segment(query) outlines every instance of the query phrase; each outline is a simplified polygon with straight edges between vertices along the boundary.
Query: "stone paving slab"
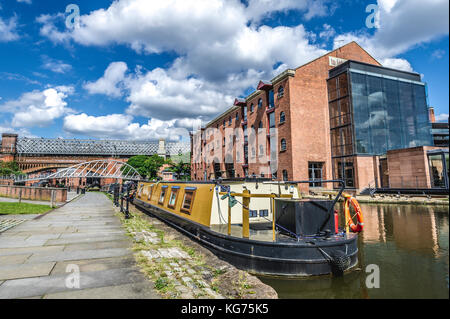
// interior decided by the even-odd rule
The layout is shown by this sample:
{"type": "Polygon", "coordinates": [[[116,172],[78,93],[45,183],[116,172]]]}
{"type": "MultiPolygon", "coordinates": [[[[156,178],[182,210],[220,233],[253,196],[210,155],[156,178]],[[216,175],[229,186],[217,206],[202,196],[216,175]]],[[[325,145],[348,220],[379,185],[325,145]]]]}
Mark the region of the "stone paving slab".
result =
{"type": "Polygon", "coordinates": [[[64,248],[64,246],[44,246],[40,247],[30,247],[10,248],[4,248],[0,249],[0,256],[5,256],[21,254],[30,253],[49,252],[53,252],[62,251],[64,248]]]}
{"type": "MultiPolygon", "coordinates": [[[[20,254],[16,255],[12,255],[4,256],[0,256],[0,266],[8,265],[21,264],[25,262],[31,255],[32,254],[20,254]]],[[[0,277],[2,277],[1,270],[0,272],[0,277]]]]}
{"type": "Polygon", "coordinates": [[[76,200],[37,219],[29,220],[0,234],[0,298],[92,298],[159,298],[151,282],[137,268],[133,255],[131,238],[125,232],[111,205],[111,201],[101,193],[87,193],[76,200]],[[78,266],[81,284],[80,290],[66,287],[66,280],[73,275],[73,268],[68,268],[69,264],[78,266]]]}
{"type": "Polygon", "coordinates": [[[117,299],[119,295],[120,298],[131,299],[155,299],[160,297],[155,293],[153,288],[147,287],[149,286],[144,284],[138,283],[133,284],[129,284],[114,286],[87,289],[75,291],[64,292],[45,295],[43,299],[99,299],[98,295],[103,299],[117,299]]]}
{"type": "Polygon", "coordinates": [[[63,274],[67,273],[67,266],[72,265],[77,265],[81,273],[88,272],[98,271],[111,269],[130,268],[135,267],[135,262],[134,257],[130,256],[131,257],[116,257],[97,259],[85,260],[81,260],[65,261],[57,262],[50,275],[56,275],[63,274]]]}
{"type": "Polygon", "coordinates": [[[48,263],[27,264],[8,266],[0,266],[0,279],[2,280],[17,279],[22,278],[33,277],[48,276],[56,263],[54,262],[46,262],[48,263]]]}
{"type": "Polygon", "coordinates": [[[64,245],[77,244],[86,243],[99,242],[110,241],[119,240],[123,240],[123,239],[125,235],[121,234],[117,234],[113,235],[109,235],[107,236],[95,237],[85,236],[81,238],[65,239],[58,239],[48,240],[45,245],[64,245]]]}
{"type": "MultiPolygon", "coordinates": [[[[22,298],[38,296],[67,291],[76,291],[76,288],[67,288],[66,283],[69,274],[64,275],[48,276],[9,280],[5,281],[0,287],[0,299],[22,298]]],[[[87,272],[80,274],[80,289],[114,286],[145,281],[142,273],[135,269],[123,268],[125,269],[114,269],[91,272],[87,272]]]]}
{"type": "Polygon", "coordinates": [[[42,254],[34,254],[26,261],[29,263],[37,262],[56,261],[66,261],[73,260],[90,259],[94,259],[112,257],[124,256],[132,254],[131,250],[124,248],[113,248],[109,249],[95,249],[91,250],[69,251],[64,251],[50,254],[46,253],[42,254]]]}
{"type": "MultiPolygon", "coordinates": [[[[64,247],[64,251],[81,250],[97,249],[114,248],[123,248],[130,247],[130,241],[126,239],[122,240],[110,241],[86,243],[77,244],[65,245],[64,247]]],[[[63,247],[61,246],[56,246],[59,247],[63,247]]]]}

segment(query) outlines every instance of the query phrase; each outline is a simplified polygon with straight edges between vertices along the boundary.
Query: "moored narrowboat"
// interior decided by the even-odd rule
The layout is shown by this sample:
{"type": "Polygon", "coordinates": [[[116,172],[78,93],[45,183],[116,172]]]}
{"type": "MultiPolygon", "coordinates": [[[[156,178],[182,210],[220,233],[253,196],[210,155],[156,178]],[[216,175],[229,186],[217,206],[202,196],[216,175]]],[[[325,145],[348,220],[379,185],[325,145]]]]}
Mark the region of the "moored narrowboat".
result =
{"type": "MultiPolygon", "coordinates": [[[[293,277],[332,274],[339,275],[355,267],[358,262],[357,233],[362,229],[362,215],[360,209],[355,211],[361,218],[356,226],[347,217],[344,229],[339,229],[337,213],[334,208],[343,191],[343,185],[334,200],[305,199],[301,197],[297,187],[300,182],[248,181],[234,181],[217,183],[213,182],[139,182],[134,199],[134,204],[141,209],[157,217],[198,241],[218,256],[239,268],[260,275],[285,276],[293,277]]],[[[357,204],[349,195],[345,207],[357,204]]]]}

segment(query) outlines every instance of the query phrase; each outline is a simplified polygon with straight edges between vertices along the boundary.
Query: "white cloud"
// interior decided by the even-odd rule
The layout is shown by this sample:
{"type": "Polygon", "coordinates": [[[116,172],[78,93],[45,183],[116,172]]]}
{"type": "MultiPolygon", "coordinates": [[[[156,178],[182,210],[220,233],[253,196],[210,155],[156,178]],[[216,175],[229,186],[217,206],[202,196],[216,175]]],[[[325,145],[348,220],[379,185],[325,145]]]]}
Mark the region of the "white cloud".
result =
{"type": "Polygon", "coordinates": [[[122,62],[112,62],[107,68],[104,73],[103,77],[94,82],[89,82],[84,84],[84,88],[92,94],[103,94],[114,97],[118,97],[121,96],[121,88],[117,85],[124,80],[125,73],[128,69],[126,63],[122,62]]]}
{"type": "Polygon", "coordinates": [[[188,130],[176,126],[176,120],[168,121],[163,121],[155,119],[149,120],[147,124],[140,125],[139,123],[133,123],[131,116],[120,114],[114,114],[95,117],[84,113],[76,115],[69,115],[64,118],[64,130],[70,133],[91,136],[99,138],[111,138],[137,140],[153,140],[161,138],[177,141],[181,135],[188,137],[188,130]]]}
{"type": "Polygon", "coordinates": [[[19,36],[16,30],[17,26],[17,17],[12,17],[8,20],[3,20],[1,16],[0,19],[0,42],[7,42],[16,40],[20,37],[19,36]]]}
{"type": "Polygon", "coordinates": [[[443,113],[440,114],[435,117],[435,118],[437,122],[447,122],[449,117],[449,114],[443,113]]]}
{"type": "Polygon", "coordinates": [[[32,138],[36,137],[36,136],[29,132],[29,130],[22,128],[19,129],[11,127],[12,126],[7,123],[2,123],[4,124],[0,124],[0,133],[4,133],[17,134],[22,137],[27,137],[32,138]]]}
{"type": "Polygon", "coordinates": [[[405,71],[409,72],[413,72],[413,69],[411,65],[406,59],[396,58],[385,58],[380,61],[381,64],[385,67],[402,70],[405,71]]]}
{"type": "Polygon", "coordinates": [[[31,4],[32,2],[32,0],[18,0],[16,1],[20,3],[24,3],[31,4]]]}
{"type": "Polygon", "coordinates": [[[249,20],[258,21],[263,18],[267,17],[276,12],[286,12],[292,10],[302,11],[305,12],[304,18],[308,20],[316,16],[324,16],[331,11],[330,10],[327,5],[328,1],[318,0],[279,0],[275,1],[271,0],[248,0],[248,6],[245,11],[249,20]]]}
{"type": "Polygon", "coordinates": [[[378,23],[380,27],[376,29],[374,34],[370,35],[364,30],[348,33],[335,37],[335,47],[351,41],[356,41],[364,48],[376,58],[381,59],[394,57],[418,45],[429,42],[442,36],[448,35],[449,25],[449,0],[430,0],[426,1],[418,0],[379,0],[378,3],[380,7],[378,23]]]}
{"type": "Polygon", "coordinates": [[[323,32],[322,30],[319,34],[319,37],[324,39],[327,40],[335,36],[336,32],[334,28],[331,25],[325,24],[323,26],[323,32]]]}
{"type": "Polygon", "coordinates": [[[58,86],[46,89],[42,91],[36,90],[25,93],[18,99],[8,101],[0,105],[0,111],[11,113],[13,114],[12,125],[14,127],[43,127],[52,124],[55,119],[59,118],[68,113],[73,112],[67,105],[66,98],[73,93],[73,87],[65,86],[58,86]]]}
{"type": "Polygon", "coordinates": [[[49,70],[56,73],[65,73],[71,70],[72,66],[63,62],[63,61],[53,59],[46,56],[43,57],[44,62],[42,66],[42,68],[49,70]]]}

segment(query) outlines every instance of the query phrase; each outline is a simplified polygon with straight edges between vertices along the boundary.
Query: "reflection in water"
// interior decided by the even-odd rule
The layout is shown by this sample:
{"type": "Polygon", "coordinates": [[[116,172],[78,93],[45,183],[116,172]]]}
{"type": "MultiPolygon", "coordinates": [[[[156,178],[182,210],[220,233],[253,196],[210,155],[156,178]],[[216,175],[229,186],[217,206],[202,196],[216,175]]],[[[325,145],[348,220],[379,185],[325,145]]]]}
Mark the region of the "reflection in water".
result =
{"type": "MultiPolygon", "coordinates": [[[[365,227],[359,238],[359,269],[347,274],[341,278],[322,277],[309,279],[289,280],[269,278],[260,278],[265,282],[276,289],[280,298],[449,298],[449,212],[448,207],[401,205],[361,205],[363,210],[365,227]],[[370,264],[377,264],[380,269],[380,289],[367,289],[365,283],[366,278],[365,267],[370,264]]],[[[343,221],[342,215],[339,221],[343,221]]]]}

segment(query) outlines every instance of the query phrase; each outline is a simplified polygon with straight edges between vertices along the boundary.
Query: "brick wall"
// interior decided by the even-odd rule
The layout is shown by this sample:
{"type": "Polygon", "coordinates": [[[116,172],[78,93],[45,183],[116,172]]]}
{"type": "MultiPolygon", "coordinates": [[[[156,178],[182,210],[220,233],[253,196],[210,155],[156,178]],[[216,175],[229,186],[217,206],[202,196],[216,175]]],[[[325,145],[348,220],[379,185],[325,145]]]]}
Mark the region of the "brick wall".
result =
{"type": "Polygon", "coordinates": [[[22,191],[22,199],[34,200],[51,201],[51,194],[53,190],[55,193],[55,198],[56,202],[65,202],[67,199],[67,189],[63,188],[50,188],[34,187],[12,186],[0,185],[0,196],[12,198],[19,198],[20,191],[22,191]]]}

